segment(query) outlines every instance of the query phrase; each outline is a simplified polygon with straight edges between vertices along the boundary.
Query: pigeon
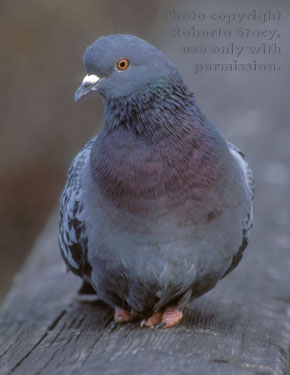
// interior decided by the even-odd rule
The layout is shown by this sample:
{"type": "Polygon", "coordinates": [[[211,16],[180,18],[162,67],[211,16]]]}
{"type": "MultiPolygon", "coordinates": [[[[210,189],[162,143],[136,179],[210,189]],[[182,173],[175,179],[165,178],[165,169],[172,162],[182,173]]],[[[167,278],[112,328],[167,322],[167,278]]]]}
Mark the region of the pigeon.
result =
{"type": "Polygon", "coordinates": [[[93,92],[101,94],[104,106],[104,118],[102,131],[88,142],[72,161],[61,200],[59,232],[59,243],[61,252],[68,269],[83,279],[82,292],[96,293],[98,297],[114,309],[114,319],[117,324],[139,320],[142,326],[168,328],[175,326],[181,321],[184,311],[194,299],[209,291],[238,265],[247,246],[253,222],[254,178],[242,152],[227,140],[205,116],[198,107],[194,95],[187,86],[176,67],[166,55],[149,43],[133,35],[116,34],[100,37],[87,48],[83,57],[86,75],[75,94],[75,102],[93,92]]]}

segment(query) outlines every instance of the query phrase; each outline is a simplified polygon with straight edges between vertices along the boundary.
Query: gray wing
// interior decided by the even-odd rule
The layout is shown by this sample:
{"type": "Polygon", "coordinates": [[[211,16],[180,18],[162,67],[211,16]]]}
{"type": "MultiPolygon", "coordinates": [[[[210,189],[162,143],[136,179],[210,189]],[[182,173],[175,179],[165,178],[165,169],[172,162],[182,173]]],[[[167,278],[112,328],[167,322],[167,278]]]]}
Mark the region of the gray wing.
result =
{"type": "Polygon", "coordinates": [[[233,258],[232,264],[223,276],[223,277],[230,273],[239,263],[242,258],[244,251],[248,244],[250,236],[253,223],[253,209],[254,189],[255,183],[253,174],[248,164],[245,159],[243,152],[234,145],[228,142],[228,144],[230,151],[237,161],[240,167],[243,172],[245,180],[245,183],[248,189],[249,199],[250,204],[249,205],[246,216],[242,224],[242,242],[237,253],[233,258]]]}
{"type": "Polygon", "coordinates": [[[59,243],[61,253],[69,270],[81,277],[86,281],[90,282],[91,267],[87,258],[88,246],[88,242],[85,223],[81,219],[81,215],[83,208],[83,204],[81,196],[82,186],[82,171],[88,162],[92,146],[96,138],[96,137],[89,141],[74,159],[68,171],[67,181],[60,201],[59,243]]]}

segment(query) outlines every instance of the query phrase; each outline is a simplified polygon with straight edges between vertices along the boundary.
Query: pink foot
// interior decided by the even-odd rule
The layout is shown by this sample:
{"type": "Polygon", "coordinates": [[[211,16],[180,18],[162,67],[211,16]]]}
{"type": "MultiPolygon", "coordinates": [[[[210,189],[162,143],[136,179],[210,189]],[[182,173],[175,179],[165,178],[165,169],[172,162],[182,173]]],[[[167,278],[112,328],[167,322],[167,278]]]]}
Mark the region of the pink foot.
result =
{"type": "Polygon", "coordinates": [[[163,328],[170,328],[178,324],[181,320],[183,316],[183,312],[172,306],[166,308],[163,313],[162,316],[161,322],[159,324],[160,327],[163,328]]]}
{"type": "Polygon", "coordinates": [[[155,326],[156,324],[160,323],[162,316],[163,315],[159,312],[155,312],[145,321],[144,326],[149,327],[155,326]]]}
{"type": "Polygon", "coordinates": [[[115,310],[114,317],[114,321],[117,323],[125,323],[130,322],[134,320],[134,316],[131,315],[130,311],[126,310],[116,307],[115,310]]]}

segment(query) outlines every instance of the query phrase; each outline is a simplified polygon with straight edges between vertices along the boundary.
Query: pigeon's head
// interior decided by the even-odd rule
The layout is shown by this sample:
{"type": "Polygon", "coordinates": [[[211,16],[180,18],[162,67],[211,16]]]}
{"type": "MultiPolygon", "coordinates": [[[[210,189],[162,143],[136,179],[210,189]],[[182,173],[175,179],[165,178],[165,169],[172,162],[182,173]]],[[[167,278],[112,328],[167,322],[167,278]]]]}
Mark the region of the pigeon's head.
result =
{"type": "Polygon", "coordinates": [[[107,100],[123,97],[130,97],[143,91],[149,85],[157,85],[165,82],[171,79],[181,79],[177,70],[172,62],[168,59],[166,55],[147,42],[135,36],[129,35],[115,34],[117,35],[104,36],[99,38],[88,47],[83,57],[83,60],[87,73],[81,85],[76,92],[75,97],[76,101],[94,91],[98,92],[107,100]]]}

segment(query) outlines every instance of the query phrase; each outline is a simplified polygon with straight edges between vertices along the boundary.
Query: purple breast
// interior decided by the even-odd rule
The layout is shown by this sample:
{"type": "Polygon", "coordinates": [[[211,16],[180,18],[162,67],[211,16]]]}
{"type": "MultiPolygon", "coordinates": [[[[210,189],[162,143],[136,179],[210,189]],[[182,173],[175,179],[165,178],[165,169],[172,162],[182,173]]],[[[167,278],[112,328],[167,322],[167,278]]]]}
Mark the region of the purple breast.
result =
{"type": "Polygon", "coordinates": [[[104,197],[118,207],[138,215],[144,215],[156,211],[161,203],[169,209],[178,205],[190,198],[199,201],[206,200],[213,191],[222,185],[223,165],[218,139],[207,136],[206,132],[198,131],[194,127],[189,131],[184,131],[183,137],[172,135],[165,137],[157,143],[153,144],[144,142],[144,139],[136,137],[132,138],[120,138],[112,132],[109,137],[98,144],[96,150],[92,165],[94,172],[95,181],[104,197]]]}

